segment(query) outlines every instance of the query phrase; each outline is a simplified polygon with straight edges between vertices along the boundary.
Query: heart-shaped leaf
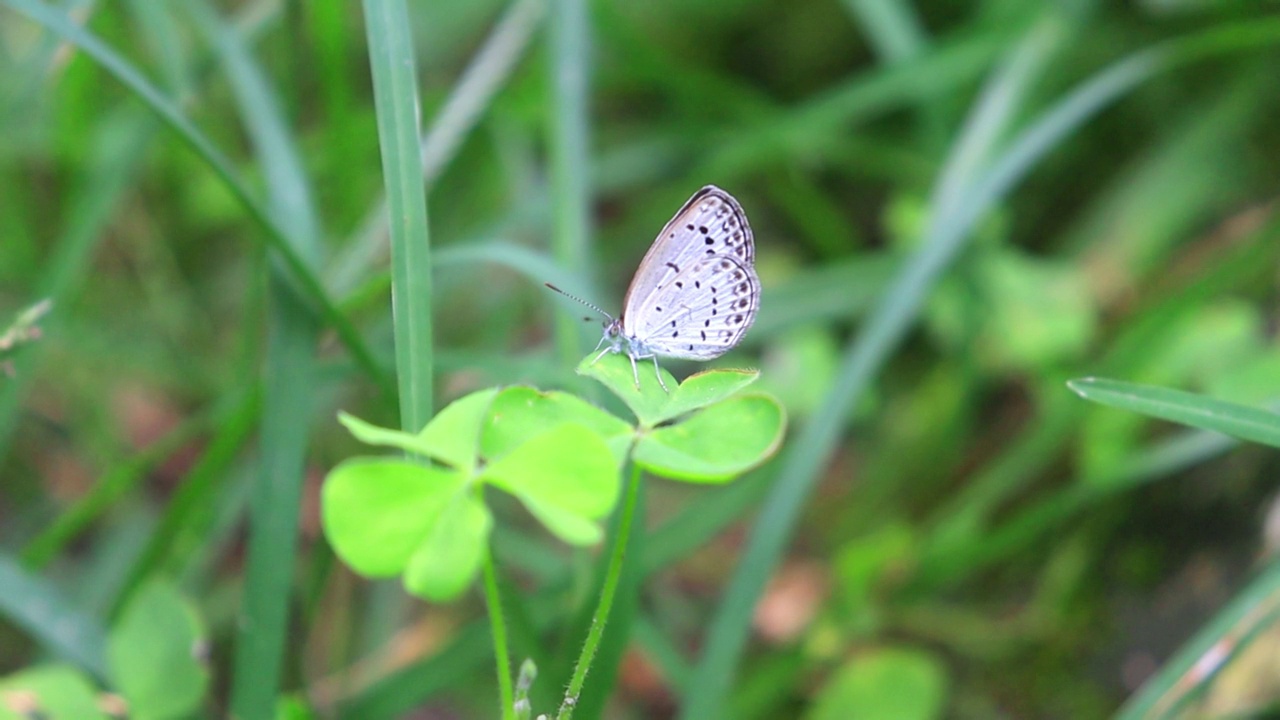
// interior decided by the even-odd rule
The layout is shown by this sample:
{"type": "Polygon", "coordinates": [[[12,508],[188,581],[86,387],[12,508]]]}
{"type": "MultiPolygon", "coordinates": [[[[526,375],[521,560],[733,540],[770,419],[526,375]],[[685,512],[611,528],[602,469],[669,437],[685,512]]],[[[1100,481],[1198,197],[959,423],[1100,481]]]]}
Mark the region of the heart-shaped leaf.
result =
{"type": "Polygon", "coordinates": [[[487,466],[480,477],[521,499],[558,509],[590,520],[608,515],[616,503],[619,491],[619,462],[601,437],[595,432],[575,423],[564,423],[537,435],[487,466]]]}
{"type": "Polygon", "coordinates": [[[599,543],[603,538],[603,530],[599,523],[555,506],[538,502],[527,496],[522,498],[522,502],[534,517],[538,519],[552,534],[569,544],[579,546],[587,546],[599,543]]]}
{"type": "Polygon", "coordinates": [[[384,577],[400,573],[427,536],[428,531],[446,506],[464,490],[467,478],[463,473],[403,460],[384,458],[356,458],[342,463],[330,472],[322,490],[322,517],[326,535],[338,555],[357,572],[370,577],[384,577]]]}
{"type": "Polygon", "coordinates": [[[668,403],[645,425],[650,426],[669,420],[728,398],[758,379],[760,371],[745,369],[715,369],[694,374],[681,383],[671,394],[668,403]]]}
{"type": "MultiPolygon", "coordinates": [[[[634,373],[630,358],[622,354],[608,353],[597,361],[594,354],[584,359],[575,370],[578,374],[595,379],[605,385],[630,408],[642,425],[651,426],[669,401],[669,393],[663,390],[654,371],[652,360],[639,361],[634,373]],[[641,387],[635,387],[637,376],[641,387]]],[[[659,369],[668,390],[674,390],[678,385],[673,376],[664,369],[659,369]]]]}
{"type": "Polygon", "coordinates": [[[30,668],[0,679],[0,718],[17,720],[37,717],[52,720],[108,720],[108,716],[98,708],[95,691],[85,676],[69,665],[47,665],[30,668]],[[15,705],[26,710],[20,713],[13,709],[15,705]]]}
{"type": "Polygon", "coordinates": [[[338,416],[339,421],[350,431],[355,438],[366,444],[376,446],[397,448],[411,454],[427,457],[431,456],[431,447],[419,439],[416,435],[398,430],[380,427],[344,412],[340,412],[338,416]]]}
{"type": "Polygon", "coordinates": [[[585,427],[597,433],[614,449],[619,463],[624,459],[632,434],[631,426],[609,413],[573,395],[562,392],[542,392],[530,387],[516,386],[502,390],[490,406],[489,420],[484,431],[481,451],[484,457],[491,461],[498,459],[553,426],[569,422],[585,427]]]}
{"type": "Polygon", "coordinates": [[[760,464],[776,451],[784,432],[784,413],[777,401],[767,395],[749,394],[716,403],[696,413],[683,422],[655,429],[637,441],[633,454],[633,460],[648,471],[668,478],[697,482],[718,482],[727,480],[760,464]]]}
{"type": "Polygon", "coordinates": [[[477,574],[486,548],[493,518],[481,499],[467,493],[455,495],[432,525],[426,538],[417,548],[410,559],[404,575],[404,583],[407,590],[415,595],[431,601],[447,601],[455,598],[467,589],[477,574]]]}
{"type": "Polygon", "coordinates": [[[818,693],[804,720],[840,720],[863,717],[890,718],[906,720],[930,720],[944,716],[948,683],[944,667],[933,655],[909,648],[890,648],[857,655],[836,671],[818,693]]]}
{"type": "Polygon", "coordinates": [[[479,458],[481,437],[490,406],[498,392],[498,388],[489,388],[472,393],[452,402],[435,415],[417,437],[428,450],[428,455],[458,468],[473,471],[479,458]]]}
{"type": "Polygon", "coordinates": [[[202,622],[193,605],[169,583],[153,582],[141,587],[128,604],[110,633],[107,649],[111,675],[115,686],[128,702],[131,718],[176,718],[186,716],[198,708],[207,690],[209,670],[199,656],[207,638],[202,622]]]}

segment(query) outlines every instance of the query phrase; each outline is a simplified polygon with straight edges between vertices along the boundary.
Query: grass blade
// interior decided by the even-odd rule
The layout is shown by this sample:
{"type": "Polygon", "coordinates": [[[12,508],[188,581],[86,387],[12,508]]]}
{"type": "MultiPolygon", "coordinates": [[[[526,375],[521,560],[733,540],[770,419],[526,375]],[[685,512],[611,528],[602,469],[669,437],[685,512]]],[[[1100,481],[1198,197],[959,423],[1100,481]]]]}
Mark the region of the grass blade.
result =
{"type": "MultiPolygon", "coordinates": [[[[589,174],[588,69],[592,66],[588,55],[589,42],[585,0],[552,0],[550,35],[553,96],[549,105],[553,111],[549,144],[551,171],[553,217],[552,248],[556,262],[591,283],[589,269],[590,203],[589,174]]],[[[561,360],[573,367],[583,353],[581,322],[568,313],[555,313],[555,341],[561,360]]]]}
{"type": "MultiPolygon", "coordinates": [[[[446,168],[505,82],[511,77],[541,22],[547,0],[516,0],[500,20],[464,72],[420,143],[421,170],[425,183],[429,188],[446,168]]],[[[334,264],[330,286],[339,296],[351,292],[381,256],[386,256],[389,213],[386,198],[379,200],[361,223],[344,256],[334,264]]]]}
{"type": "Polygon", "coordinates": [[[1159,719],[1184,716],[1178,712],[1183,702],[1209,683],[1230,660],[1244,650],[1259,633],[1273,626],[1280,611],[1280,562],[1273,561],[1242,591],[1189,641],[1114,715],[1119,720],[1159,719]]]}
{"type": "Polygon", "coordinates": [[[80,613],[66,598],[47,582],[23,570],[20,565],[8,556],[0,555],[0,612],[14,624],[24,629],[46,647],[102,680],[107,678],[104,631],[96,622],[80,613]]]}
{"type": "Polygon", "coordinates": [[[279,219],[257,200],[236,174],[232,164],[190,120],[131,64],[97,37],[58,11],[33,0],[0,0],[4,4],[25,15],[68,41],[91,57],[139,98],[199,156],[205,161],[265,233],[266,246],[279,253],[291,283],[296,283],[300,293],[316,306],[318,313],[333,327],[360,367],[390,396],[392,384],[354,327],[338,309],[326,292],[316,273],[290,244],[286,231],[279,225],[279,219]]]}
{"type": "Polygon", "coordinates": [[[433,410],[432,386],[433,375],[431,299],[432,276],[424,180],[419,164],[416,66],[407,7],[402,0],[366,0],[364,5],[384,179],[388,202],[392,251],[392,297],[401,426],[406,432],[416,432],[425,426],[433,410]]]}
{"type": "Polygon", "coordinates": [[[1098,378],[1087,378],[1068,382],[1068,387],[1083,398],[1107,406],[1131,411],[1182,424],[1280,448],[1280,415],[1267,410],[1215,399],[1201,395],[1172,389],[1098,378]]]}
{"type": "MultiPolygon", "coordinates": [[[[288,631],[293,569],[297,545],[298,509],[300,505],[313,390],[314,354],[319,328],[304,303],[288,281],[283,253],[272,253],[269,276],[268,326],[259,472],[252,490],[248,555],[232,678],[231,708],[241,718],[272,716],[281,682],[288,631]]],[[[321,233],[306,175],[276,97],[237,32],[202,1],[188,6],[200,30],[207,35],[223,63],[267,183],[271,215],[285,234],[290,253],[311,269],[319,265],[321,233]]]]}
{"type": "MultiPolygon", "coordinates": [[[[50,300],[53,309],[42,323],[46,334],[56,334],[61,323],[60,308],[69,306],[89,268],[89,260],[103,238],[103,229],[111,218],[122,195],[132,181],[145,147],[154,134],[155,128],[134,112],[127,111],[109,116],[101,124],[100,134],[95,140],[95,156],[87,165],[84,177],[78,180],[74,199],[67,212],[67,224],[36,284],[37,297],[50,300]]],[[[0,384],[0,461],[6,454],[20,416],[23,400],[42,351],[42,343],[33,343],[13,358],[13,377],[0,384]]]]}
{"type": "Polygon", "coordinates": [[[682,718],[708,718],[722,715],[741,652],[745,646],[751,616],[759,596],[780,557],[801,510],[841,434],[847,418],[879,370],[911,326],[930,289],[968,237],[976,215],[967,226],[952,223],[968,180],[977,172],[976,165],[1019,106],[1037,66],[1043,65],[1033,42],[1047,31],[1036,26],[1005,66],[1005,70],[990,83],[939,179],[933,205],[933,213],[923,244],[882,297],[861,335],[851,342],[828,398],[791,443],[781,461],[780,481],[773,486],[751,534],[744,557],[733,576],[730,587],[713,620],[706,646],[688,687],[698,688],[682,711],[682,718]]]}
{"type": "Polygon", "coordinates": [[[1012,142],[966,190],[953,195],[958,200],[941,206],[948,211],[933,219],[923,246],[897,278],[860,336],[850,346],[827,402],[791,443],[780,474],[782,480],[768,498],[725,599],[712,625],[706,649],[690,686],[699,688],[683,711],[683,718],[715,718],[720,712],[746,639],[751,612],[807,497],[838,438],[849,413],[915,319],[927,293],[967,239],[976,222],[1015,186],[1038,162],[1074,130],[1142,82],[1190,61],[1270,44],[1280,40],[1280,22],[1266,23],[1251,22],[1235,28],[1223,27],[1136,53],[1110,66],[1066,96],[1012,142]]]}

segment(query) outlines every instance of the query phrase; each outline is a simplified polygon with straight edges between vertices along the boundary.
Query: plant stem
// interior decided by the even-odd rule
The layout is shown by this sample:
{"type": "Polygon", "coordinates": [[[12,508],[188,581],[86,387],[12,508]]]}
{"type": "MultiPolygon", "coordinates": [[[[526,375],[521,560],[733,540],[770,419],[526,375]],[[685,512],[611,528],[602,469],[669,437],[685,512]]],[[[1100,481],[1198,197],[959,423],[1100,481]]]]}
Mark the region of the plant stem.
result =
{"type": "Polygon", "coordinates": [[[487,546],[483,555],[483,570],[484,588],[489,614],[500,695],[502,720],[515,720],[514,697],[507,643],[507,636],[496,572],[491,551],[487,546]]]}
{"type": "Polygon", "coordinates": [[[556,720],[571,720],[591,665],[603,637],[605,627],[620,579],[633,517],[636,506],[641,475],[639,467],[633,464],[609,565],[601,592],[600,600],[593,616],[589,631],[556,720]]]}

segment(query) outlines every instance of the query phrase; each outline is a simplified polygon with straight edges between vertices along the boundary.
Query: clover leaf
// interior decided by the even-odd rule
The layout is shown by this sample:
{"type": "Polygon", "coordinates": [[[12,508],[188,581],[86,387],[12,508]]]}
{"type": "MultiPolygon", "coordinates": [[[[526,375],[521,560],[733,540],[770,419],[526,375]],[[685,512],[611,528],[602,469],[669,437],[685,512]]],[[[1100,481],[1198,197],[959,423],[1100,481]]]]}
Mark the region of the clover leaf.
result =
{"type": "Polygon", "coordinates": [[[632,460],[651,473],[673,479],[695,482],[724,482],[758,465],[775,452],[782,438],[784,425],[783,410],[777,401],[768,395],[750,394],[715,403],[693,414],[686,421],[657,428],[638,439],[632,460]]]}
{"type": "Polygon", "coordinates": [[[172,584],[162,581],[153,581],[139,587],[108,636],[107,652],[111,676],[115,686],[128,703],[130,717],[153,720],[186,717],[198,709],[208,689],[210,672],[202,657],[207,641],[207,635],[197,609],[172,584]]]}
{"type": "Polygon", "coordinates": [[[772,396],[762,394],[737,395],[740,391],[758,379],[758,370],[714,369],[692,375],[677,386],[673,377],[665,375],[669,392],[663,390],[651,372],[647,384],[641,372],[641,388],[637,390],[629,359],[621,354],[610,354],[600,358],[588,357],[578,366],[578,372],[601,382],[623,400],[636,416],[638,423],[631,459],[650,473],[672,479],[693,482],[724,482],[760,464],[777,450],[785,431],[785,412],[772,396]]]}
{"type": "Polygon", "coordinates": [[[322,518],[327,536],[339,556],[356,571],[369,577],[401,576],[409,592],[430,600],[449,600],[464,592],[477,575],[493,521],[481,491],[487,484],[516,496],[551,532],[570,544],[597,543],[603,534],[598,522],[612,511],[619,492],[619,468],[630,439],[628,424],[572,396],[515,387],[477,391],[445,407],[417,434],[382,428],[345,414],[339,418],[356,437],[370,444],[405,450],[411,457],[358,457],[339,464],[327,476],[322,493],[322,518]]]}
{"type": "Polygon", "coordinates": [[[723,482],[762,463],[777,450],[785,428],[785,414],[777,401],[765,394],[739,392],[759,378],[755,370],[709,370],[679,382],[662,370],[666,391],[653,373],[642,373],[638,390],[628,357],[612,354],[583,360],[578,371],[602,382],[623,400],[636,416],[635,426],[571,394],[519,387],[479,390],[445,407],[417,434],[379,427],[343,413],[339,419],[357,438],[369,444],[403,450],[409,457],[358,457],[339,464],[327,476],[322,495],[322,517],[327,536],[340,557],[357,572],[372,577],[401,575],[408,591],[430,600],[449,600],[464,592],[477,575],[494,521],[482,491],[487,485],[512,495],[555,536],[572,545],[596,544],[603,537],[600,521],[613,510],[620,493],[620,468],[629,459],[652,474],[690,482],[723,482]]]}

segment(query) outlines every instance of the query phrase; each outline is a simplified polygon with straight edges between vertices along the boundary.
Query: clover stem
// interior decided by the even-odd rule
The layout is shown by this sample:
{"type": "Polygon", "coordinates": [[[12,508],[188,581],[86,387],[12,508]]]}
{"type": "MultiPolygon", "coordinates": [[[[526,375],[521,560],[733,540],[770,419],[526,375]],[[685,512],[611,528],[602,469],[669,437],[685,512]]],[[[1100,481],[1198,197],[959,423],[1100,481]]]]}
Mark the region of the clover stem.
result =
{"type": "Polygon", "coordinates": [[[486,545],[483,555],[483,570],[484,588],[490,621],[493,641],[502,710],[501,716],[503,720],[516,720],[514,697],[507,643],[507,636],[496,572],[491,551],[486,545]]]}
{"type": "Polygon", "coordinates": [[[640,468],[632,463],[630,476],[608,567],[602,588],[599,602],[592,618],[591,625],[556,720],[571,720],[588,672],[603,637],[605,627],[621,577],[633,517],[636,507],[641,476],[640,468]]]}

